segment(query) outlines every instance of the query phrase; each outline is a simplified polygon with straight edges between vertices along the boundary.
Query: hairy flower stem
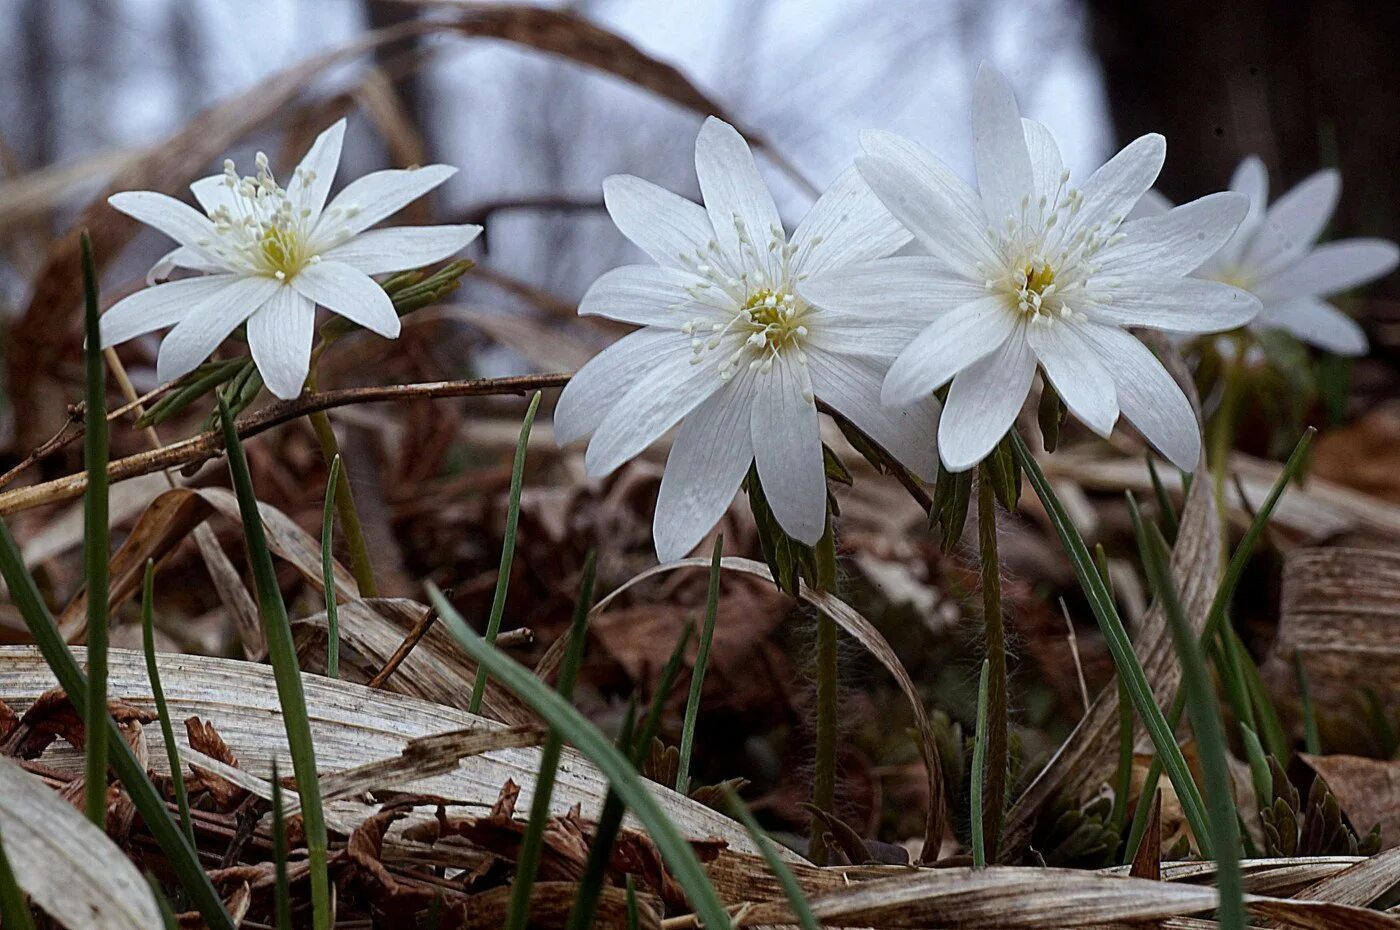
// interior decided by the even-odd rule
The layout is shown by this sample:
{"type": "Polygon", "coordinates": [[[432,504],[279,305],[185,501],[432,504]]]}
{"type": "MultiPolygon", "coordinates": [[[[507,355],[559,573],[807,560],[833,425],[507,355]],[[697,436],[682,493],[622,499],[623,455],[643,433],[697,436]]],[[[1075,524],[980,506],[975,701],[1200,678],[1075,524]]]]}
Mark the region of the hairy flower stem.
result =
{"type": "MultiPolygon", "coordinates": [[[[837,643],[838,629],[836,622],[822,613],[817,620],[816,663],[817,693],[817,715],[813,806],[823,812],[834,813],[835,801],[838,716],[838,683],[839,669],[837,643]]],[[[816,548],[820,588],[835,593],[836,575],[834,537],[828,517],[828,529],[816,548]]],[[[808,854],[809,860],[821,866],[826,863],[827,854],[823,822],[814,816],[808,854]]]]}
{"type": "MultiPolygon", "coordinates": [[[[341,467],[335,486],[335,505],[350,557],[350,567],[361,597],[367,598],[379,596],[367,545],[356,507],[347,468],[341,467]]],[[[324,411],[316,411],[308,414],[308,419],[317,438],[323,458],[327,467],[341,454],[328,414],[324,411]]],[[[314,370],[307,379],[306,390],[316,391],[316,376],[314,370]]],[[[346,459],[341,455],[342,467],[346,459]]]]}
{"type": "Polygon", "coordinates": [[[979,468],[978,493],[978,528],[988,672],[987,704],[986,771],[982,828],[988,862],[996,862],[1003,819],[1008,769],[1008,719],[1006,645],[1002,608],[995,494],[990,471],[984,463],[979,468]]]}
{"type": "MultiPolygon", "coordinates": [[[[1228,534],[1227,508],[1225,492],[1230,454],[1234,444],[1243,385],[1245,344],[1242,337],[1231,342],[1232,357],[1222,358],[1221,395],[1219,406],[1210,426],[1209,455],[1214,494],[1222,525],[1228,534]]],[[[1222,551],[1228,551],[1228,545],[1222,551]]]]}

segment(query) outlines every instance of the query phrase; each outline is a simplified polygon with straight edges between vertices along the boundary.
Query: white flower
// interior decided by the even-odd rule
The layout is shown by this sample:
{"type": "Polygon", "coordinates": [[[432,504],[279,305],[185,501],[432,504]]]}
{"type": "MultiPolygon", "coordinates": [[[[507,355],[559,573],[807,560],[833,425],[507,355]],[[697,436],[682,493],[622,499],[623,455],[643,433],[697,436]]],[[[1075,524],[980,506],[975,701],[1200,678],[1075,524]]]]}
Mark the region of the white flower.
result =
{"type": "MultiPolygon", "coordinates": [[[[1268,206],[1268,173],[1259,157],[1249,155],[1237,167],[1229,188],[1250,198],[1250,210],[1233,237],[1195,272],[1198,277],[1224,282],[1255,293],[1263,307],[1252,328],[1282,330],[1318,348],[1344,355],[1363,355],[1369,346],[1363,331],[1353,319],[1324,299],[1389,274],[1400,261],[1400,251],[1393,242],[1376,238],[1355,238],[1315,244],[1335,211],[1340,191],[1340,175],[1333,169],[1318,171],[1268,206]]],[[[1145,216],[1169,210],[1170,202],[1154,191],[1144,198],[1138,212],[1145,216]]]]}
{"type": "Polygon", "coordinates": [[[147,283],[179,266],[206,274],[152,286],[117,303],[100,318],[103,348],[173,325],[160,347],[156,371],[162,383],[179,377],[199,366],[232,332],[245,322],[252,356],[269,390],[283,399],[297,396],[307,376],[317,304],[385,337],[397,338],[401,324],[388,296],[369,275],[416,268],[449,257],[474,240],[481,228],[473,225],[409,227],[365,231],[451,177],[457,169],[442,165],[374,172],[350,184],[327,206],[326,202],[340,157],[346,121],[341,120],[319,135],[284,190],[276,183],[263,153],[258,153],[256,177],[238,177],[232,161],[224,161],[225,173],[199,180],[190,187],[204,214],[171,197],[151,191],[121,192],[108,199],[111,206],[165,233],[180,244],[153,268],[147,283]]]}
{"type": "Polygon", "coordinates": [[[586,293],[578,311],[642,325],[594,358],[575,375],[560,397],[555,416],[556,438],[562,445],[591,435],[584,462],[591,477],[606,476],[680,422],[662,481],[653,524],[656,549],[663,562],[681,557],[693,548],[722,516],[754,462],[767,499],[785,533],[806,544],[817,542],[824,530],[827,494],[815,397],[841,412],[917,474],[932,477],[937,404],[929,397],[901,409],[882,408],[878,398],[887,365],[915,331],[896,320],[879,319],[878,294],[869,317],[831,310],[810,301],[805,288],[838,267],[891,254],[910,238],[850,168],[813,206],[789,241],[748,146],[734,127],[710,117],[696,141],[696,164],[704,208],[634,176],[613,176],[604,183],[605,203],[618,229],[657,263],[621,267],[602,276],[586,293]]]}
{"type": "Polygon", "coordinates": [[[1198,463],[1199,431],[1191,404],[1155,357],[1125,328],[1141,326],[1171,331],[1202,332],[1232,329],[1254,317],[1260,303],[1243,290],[1185,277],[1228,239],[1246,212],[1246,198],[1234,193],[1212,194],[1163,216],[1123,223],[1123,217],[1156,180],[1166,147],[1161,135],[1145,135],[1126,147],[1078,188],[1070,188],[1057,146],[1044,125],[1021,118],[1010,86],[993,70],[983,65],[975,85],[973,117],[977,193],[923,148],[894,135],[872,132],[861,137],[867,155],[856,160],[861,176],[934,257],[884,262],[814,284],[808,295],[829,307],[856,311],[870,302],[869,282],[880,281],[883,312],[920,323],[922,330],[892,365],[881,394],[887,403],[906,404],[950,382],[937,440],[944,464],[954,472],[974,465],[995,447],[1021,410],[1039,366],[1072,413],[1100,435],[1109,435],[1121,410],[1176,466],[1190,470],[1198,463]]]}

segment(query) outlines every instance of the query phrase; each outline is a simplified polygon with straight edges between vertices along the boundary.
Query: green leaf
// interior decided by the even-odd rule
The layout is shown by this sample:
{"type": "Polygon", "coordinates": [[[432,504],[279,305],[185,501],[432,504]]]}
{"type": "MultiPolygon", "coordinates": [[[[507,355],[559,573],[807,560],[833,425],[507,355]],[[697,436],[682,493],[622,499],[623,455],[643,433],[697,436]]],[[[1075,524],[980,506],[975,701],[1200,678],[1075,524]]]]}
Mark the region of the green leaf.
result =
{"type": "Polygon", "coordinates": [[[612,743],[565,700],[538,680],[531,672],[485,642],[482,636],[476,635],[436,588],[430,586],[430,595],[448,629],[470,655],[556,729],[597,766],[647,830],[676,881],[683,887],[696,913],[707,930],[725,930],[732,927],[729,916],[690,845],[673,824],[625,756],[612,743]]]}
{"type": "MultiPolygon", "coordinates": [[[[757,530],[762,553],[780,590],[796,598],[800,580],[804,579],[815,587],[824,587],[816,547],[803,544],[791,538],[782,528],[767,501],[755,466],[751,466],[744,483],[757,530]]],[[[830,533],[831,521],[828,513],[827,533],[830,533]]]]}
{"type": "Polygon", "coordinates": [[[274,911],[277,930],[292,930],[292,910],[288,866],[289,848],[282,797],[282,787],[275,756],[272,761],[271,790],[271,801],[273,824],[275,884],[274,889],[274,911]]]}
{"type": "Polygon", "coordinates": [[[334,572],[333,539],[336,489],[341,469],[341,458],[338,453],[332,458],[324,497],[321,542],[323,583],[327,622],[327,657],[326,676],[332,678],[339,678],[339,663],[340,641],[336,592],[334,572]]]}
{"type": "Polygon", "coordinates": [[[689,793],[689,771],[700,702],[717,613],[720,589],[720,573],[723,545],[723,534],[717,536],[713,550],[707,593],[707,600],[701,636],[692,672],[679,749],[679,762],[675,790],[683,794],[689,793]]]}
{"type": "MultiPolygon", "coordinates": [[[[512,468],[505,532],[496,582],[485,637],[488,643],[494,644],[502,623],[517,537],[526,453],[531,429],[541,398],[541,393],[536,391],[527,408],[518,437],[512,468]]],[[[469,703],[469,712],[479,713],[487,679],[485,670],[478,667],[469,703]]]]}
{"type": "Polygon", "coordinates": [[[156,660],[153,615],[153,589],[154,561],[147,559],[143,580],[141,612],[143,640],[143,648],[148,676],[151,686],[182,826],[192,848],[196,843],[179,749],[174,736],[173,726],[164,693],[156,660]]]}
{"type": "Polygon", "coordinates": [[[220,420],[224,434],[230,473],[236,494],[266,638],[301,803],[310,867],[313,924],[316,930],[329,930],[332,918],[327,865],[327,836],[313,743],[299,667],[286,610],[276,576],[245,457],[226,401],[219,397],[220,420]]]}
{"type": "Polygon", "coordinates": [[[80,237],[86,336],[84,347],[86,392],[84,458],[87,480],[84,498],[84,576],[87,592],[88,699],[84,716],[86,738],[85,757],[84,809],[89,819],[100,828],[106,829],[108,758],[108,731],[103,722],[107,717],[108,643],[108,569],[109,549],[108,494],[109,425],[106,418],[105,370],[100,333],[97,274],[89,236],[85,230],[80,237]]]}
{"type": "Polygon", "coordinates": [[[1304,727],[1305,749],[1311,755],[1321,755],[1323,751],[1315,708],[1311,699],[1309,683],[1301,654],[1295,651],[1294,658],[1295,672],[1301,705],[1304,727]]]}

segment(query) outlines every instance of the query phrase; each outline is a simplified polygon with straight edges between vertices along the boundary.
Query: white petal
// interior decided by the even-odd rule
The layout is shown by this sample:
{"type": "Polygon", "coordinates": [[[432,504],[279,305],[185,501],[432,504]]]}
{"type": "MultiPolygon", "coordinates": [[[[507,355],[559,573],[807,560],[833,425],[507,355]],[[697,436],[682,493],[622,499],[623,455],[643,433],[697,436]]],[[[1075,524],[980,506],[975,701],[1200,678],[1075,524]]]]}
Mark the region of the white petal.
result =
{"type": "Polygon", "coordinates": [[[390,298],[376,282],[363,272],[343,263],[332,261],[322,261],[305,267],[292,278],[290,283],[297,291],[316,303],[349,320],[387,338],[396,338],[400,331],[401,323],[390,298]]]}
{"type": "Polygon", "coordinates": [[[1007,433],[1024,403],[1036,371],[1036,362],[1021,325],[998,349],[962,371],[953,379],[943,411],[938,434],[939,451],[945,466],[951,471],[963,471],[981,461],[1007,433]]]}
{"type": "Polygon", "coordinates": [[[242,276],[226,274],[174,281],[149,287],[124,298],[108,309],[100,318],[101,347],[108,348],[144,334],[176,324],[197,306],[212,298],[235,282],[242,280],[242,276]]]}
{"type": "Polygon", "coordinates": [[[1310,248],[1322,232],[1335,209],[1340,192],[1340,176],[1334,169],[1324,169],[1307,178],[1277,200],[1267,211],[1253,239],[1243,253],[1242,261],[1262,275],[1285,268],[1310,248]]]}
{"type": "Polygon", "coordinates": [[[1164,214],[1127,221],[1118,229],[1122,239],[1099,253],[1097,265],[1101,273],[1113,275],[1183,275],[1194,271],[1229,241],[1249,209],[1249,201],[1245,196],[1232,192],[1219,192],[1177,207],[1164,214]]]}
{"type": "Polygon", "coordinates": [[[1128,214],[1126,220],[1130,221],[1147,217],[1157,216],[1165,213],[1174,208],[1175,203],[1154,188],[1147,191],[1128,214]]]}
{"type": "Polygon", "coordinates": [[[267,302],[282,285],[272,277],[240,276],[189,308],[183,318],[161,343],[157,360],[157,377],[162,382],[171,381],[191,371],[207,359],[212,353],[233,331],[267,302]]]}
{"type": "Polygon", "coordinates": [[[883,406],[880,399],[881,386],[888,367],[873,359],[857,356],[845,356],[824,352],[808,352],[808,368],[815,395],[843,415],[921,479],[931,482],[937,471],[936,435],[940,405],[931,395],[909,406],[896,408],[883,406]]]}
{"type": "Polygon", "coordinates": [[[1195,333],[1221,332],[1243,326],[1256,316],[1260,309],[1259,299],[1247,291],[1217,282],[1193,278],[1119,277],[1106,276],[1095,280],[1090,299],[1085,305],[1073,308],[1085,312],[1094,320],[1120,326],[1140,326],[1172,332],[1195,333]]]}
{"type": "Polygon", "coordinates": [[[911,239],[911,235],[874,194],[853,166],[844,171],[816,202],[794,232],[792,242],[797,248],[792,270],[795,275],[816,275],[828,270],[891,255],[911,239]]]}
{"type": "Polygon", "coordinates": [[[313,229],[312,240],[322,248],[328,248],[394,214],[410,203],[437,187],[456,174],[457,168],[445,165],[429,165],[417,168],[382,170],[368,174],[349,184],[331,201],[313,229]]]}
{"type": "Polygon", "coordinates": [[[1231,179],[1229,190],[1243,194],[1249,198],[1249,209],[1236,234],[1220,252],[1220,261],[1228,266],[1236,266],[1257,232],[1267,209],[1269,183],[1267,170],[1259,156],[1249,155],[1244,158],[1237,167],[1231,179]]]}
{"type": "Polygon", "coordinates": [[[229,270],[221,263],[213,262],[194,250],[184,246],[179,246],[163,256],[154,263],[146,275],[146,284],[150,286],[167,277],[177,268],[184,268],[214,274],[227,272],[229,270]]]}
{"type": "Polygon", "coordinates": [[[602,275],[591,285],[579,304],[578,314],[593,315],[644,326],[658,326],[676,331],[689,321],[699,318],[720,321],[723,312],[716,306],[698,304],[689,289],[700,280],[693,274],[675,269],[649,265],[630,265],[614,269],[602,275]]]}
{"type": "Polygon", "coordinates": [[[1325,243],[1303,256],[1284,270],[1262,281],[1256,288],[1262,296],[1278,299],[1289,299],[1296,296],[1327,296],[1345,291],[1383,276],[1394,270],[1400,258],[1400,252],[1395,243],[1381,239],[1355,238],[1325,243]]]}
{"type": "Polygon", "coordinates": [[[217,236],[211,221],[192,207],[164,194],[148,191],[125,191],[110,196],[107,202],[116,209],[154,228],[213,262],[225,264],[213,250],[217,236]]]}
{"type": "Polygon", "coordinates": [[[220,207],[228,207],[232,212],[238,198],[236,192],[227,184],[227,176],[221,173],[197,180],[190,185],[190,190],[205,213],[211,215],[220,207]]]}
{"type": "Polygon", "coordinates": [[[757,374],[751,422],[751,433],[757,469],[764,495],[778,522],[786,534],[804,544],[815,544],[824,533],[826,510],[826,482],[817,411],[809,397],[811,388],[803,366],[784,356],[768,371],[757,374]]]}
{"type": "Polygon", "coordinates": [[[247,335],[251,353],[265,384],[273,394],[282,399],[290,399],[299,395],[307,377],[315,325],[315,304],[289,286],[283,285],[248,321],[247,335]]]}
{"type": "Polygon", "coordinates": [[[917,144],[894,134],[882,132],[862,132],[861,141],[867,155],[857,158],[856,165],[862,177],[895,217],[899,219],[932,254],[954,268],[971,272],[979,263],[994,264],[998,256],[988,236],[986,222],[978,195],[948,167],[917,144]]]}
{"type": "Polygon", "coordinates": [[[1028,199],[1035,195],[1031,163],[1018,106],[1011,86],[1001,74],[985,62],[979,67],[973,90],[972,116],[975,162],[979,189],[987,222],[994,228],[1002,228],[1008,221],[1021,217],[1028,199]]]}
{"type": "Polygon", "coordinates": [[[1110,375],[1093,350],[1077,333],[1072,323],[1060,320],[1026,326],[1026,337],[1039,362],[1054,388],[1071,412],[1093,431],[1106,438],[1110,435],[1119,412],[1115,387],[1110,375]]]}
{"type": "Polygon", "coordinates": [[[658,263],[673,268],[694,268],[697,250],[705,250],[715,237],[708,215],[703,207],[647,181],[628,175],[613,175],[604,180],[603,189],[605,205],[614,223],[622,234],[658,263]]]}
{"type": "Polygon", "coordinates": [[[654,514],[653,533],[659,561],[668,562],[686,556],[714,526],[729,507],[753,459],[750,431],[754,373],[745,370],[694,410],[680,426],[665,467],[654,514]]]}
{"type": "Polygon", "coordinates": [[[831,270],[798,283],[798,290],[805,299],[821,307],[868,317],[872,322],[917,324],[930,322],[944,311],[971,302],[986,294],[985,284],[950,274],[939,261],[930,257],[913,255],[892,257],[831,270]]]}
{"type": "Polygon", "coordinates": [[[1064,180],[1064,166],[1059,148],[1049,129],[1037,121],[1023,118],[1021,122],[1032,169],[1035,198],[1044,197],[1048,203],[1053,203],[1064,180]]]}
{"type": "Polygon", "coordinates": [[[290,199],[297,208],[309,211],[307,219],[309,225],[314,226],[319,219],[326,202],[339,164],[346,125],[346,120],[342,118],[322,132],[309,148],[289,182],[285,186],[290,199]],[[309,185],[303,181],[303,172],[309,172],[312,178],[309,185]]]}
{"type": "Polygon", "coordinates": [[[462,250],[480,234],[482,227],[475,225],[442,225],[399,227],[369,230],[323,253],[323,259],[341,262],[370,275],[419,268],[445,259],[462,250]]]}
{"type": "Polygon", "coordinates": [[[1178,384],[1146,346],[1125,330],[1089,323],[1076,326],[1078,331],[1097,351],[1098,357],[1113,377],[1122,414],[1175,466],[1187,472],[1195,471],[1200,455],[1200,429],[1193,408],[1178,384]]]}
{"type": "Polygon", "coordinates": [[[1141,198],[1154,184],[1164,162],[1166,149],[1165,139],[1159,134],[1152,133],[1137,138],[1091,175],[1081,188],[1082,206],[1070,223],[1066,234],[1105,224],[1113,226],[1127,216],[1141,198]]]}
{"type": "Polygon", "coordinates": [[[783,242],[782,223],[772,196],[759,174],[751,151],[740,133],[727,123],[712,116],[706,119],[696,140],[695,161],[701,193],[716,237],[722,249],[742,267],[760,266],[771,272],[776,269],[777,256],[767,248],[775,234],[783,242]],[[743,227],[749,246],[741,246],[739,224],[743,227]]]}
{"type": "Polygon", "coordinates": [[[805,344],[813,350],[880,359],[886,365],[907,348],[928,325],[927,321],[881,318],[858,312],[824,310],[806,318],[808,333],[805,344]]]}
{"type": "Polygon", "coordinates": [[[1283,330],[1307,343],[1340,355],[1357,356],[1365,354],[1368,348],[1367,336],[1357,322],[1337,308],[1315,297],[1298,297],[1293,299],[1264,302],[1264,309],[1254,325],[1260,328],[1283,330]]]}
{"type": "Polygon", "coordinates": [[[987,295],[945,313],[918,335],[893,363],[883,385],[882,402],[888,405],[902,407],[929,395],[960,372],[997,350],[1018,330],[1020,322],[1016,313],[1007,306],[1007,298],[1002,295],[987,295]]]}
{"type": "Polygon", "coordinates": [[[557,401],[554,414],[554,433],[556,441],[562,447],[592,434],[615,404],[655,361],[658,356],[668,354],[683,356],[690,352],[689,344],[676,339],[676,332],[652,328],[645,328],[624,336],[587,362],[568,382],[557,401]]]}
{"type": "MultiPolygon", "coordinates": [[[[602,478],[642,451],[724,385],[710,359],[701,364],[691,364],[692,355],[688,337],[670,330],[667,334],[675,345],[655,354],[646,362],[647,368],[626,392],[612,406],[594,432],[585,455],[585,467],[590,477],[602,478]]],[[[718,352],[726,351],[722,345],[718,352]]]]}

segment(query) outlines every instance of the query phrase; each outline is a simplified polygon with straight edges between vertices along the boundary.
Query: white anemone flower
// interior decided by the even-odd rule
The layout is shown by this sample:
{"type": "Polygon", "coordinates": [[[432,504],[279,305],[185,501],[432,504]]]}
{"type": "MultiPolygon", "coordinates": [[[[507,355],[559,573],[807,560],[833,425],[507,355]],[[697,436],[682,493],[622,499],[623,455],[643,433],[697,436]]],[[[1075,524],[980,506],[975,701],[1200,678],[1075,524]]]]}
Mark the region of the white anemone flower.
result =
{"type": "MultiPolygon", "coordinates": [[[[1268,205],[1269,182],[1266,168],[1257,156],[1250,155],[1239,163],[1229,188],[1248,197],[1251,209],[1233,237],[1194,273],[1199,277],[1227,283],[1254,293],[1262,301],[1262,309],[1250,328],[1284,331],[1306,343],[1340,355],[1355,356],[1365,354],[1369,343],[1357,322],[1326,299],[1384,276],[1400,264],[1400,251],[1394,242],[1377,238],[1351,238],[1316,244],[1337,207],[1341,185],[1339,173],[1331,168],[1318,171],[1268,205]]],[[[1153,190],[1139,205],[1139,215],[1156,215],[1171,208],[1171,202],[1153,190]]]]}
{"type": "Polygon", "coordinates": [[[613,176],[604,181],[605,204],[619,230],[657,263],[620,267],[600,277],[585,295],[578,310],[642,326],[597,355],[574,376],[559,399],[555,415],[555,436],[561,445],[591,436],[584,461],[590,477],[606,476],[680,423],[664,472],[654,518],[654,541],[661,561],[675,560],[690,551],[725,513],[751,464],[755,464],[766,498],[785,533],[805,544],[816,543],[824,531],[827,495],[816,399],[821,399],[857,425],[916,474],[929,479],[936,466],[934,443],[938,404],[929,397],[895,410],[879,403],[881,381],[891,360],[913,335],[912,329],[825,307],[807,297],[806,287],[839,267],[892,254],[910,238],[850,168],[816,203],[789,239],[743,136],[726,123],[710,117],[698,133],[695,161],[704,207],[633,176],[613,176]]]}
{"type": "Polygon", "coordinates": [[[1188,471],[1198,464],[1200,429],[1190,402],[1160,363],[1127,327],[1196,333],[1233,329],[1258,313],[1259,300],[1239,288],[1186,277],[1232,235],[1247,210],[1246,197],[1231,192],[1208,196],[1155,218],[1124,222],[1124,217],[1155,181],[1165,158],[1165,141],[1157,134],[1137,138],[1077,188],[1070,187],[1055,141],[1043,124],[1021,119],[1011,87],[985,64],[977,76],[972,104],[977,192],[919,145],[885,132],[862,135],[865,155],[856,160],[861,176],[933,257],[880,261],[815,282],[808,296],[830,308],[855,312],[875,302],[886,316],[901,315],[922,329],[892,365],[881,394],[886,403],[901,405],[925,396],[950,382],[937,439],[943,462],[951,471],[965,470],[984,458],[1012,427],[1040,367],[1071,413],[1100,435],[1109,435],[1121,411],[1172,463],[1188,471]]]}
{"type": "Polygon", "coordinates": [[[317,304],[387,338],[397,338],[401,323],[388,296],[369,275],[407,270],[439,261],[461,250],[479,234],[480,226],[462,225],[368,229],[453,176],[457,169],[443,165],[373,172],[347,185],[328,205],[327,200],[340,157],[346,121],[342,120],[321,133],[284,188],[277,183],[263,154],[258,152],[256,176],[239,178],[232,161],[225,161],[223,173],[196,181],[190,187],[203,213],[167,195],[149,191],[120,192],[109,198],[111,206],[171,237],[180,244],[153,267],[147,283],[180,267],[204,274],[151,286],[118,302],[100,318],[103,348],[173,325],[159,347],[156,375],[164,383],[192,371],[245,321],[252,356],[268,388],[281,399],[293,398],[301,391],[308,372],[317,304]]]}

